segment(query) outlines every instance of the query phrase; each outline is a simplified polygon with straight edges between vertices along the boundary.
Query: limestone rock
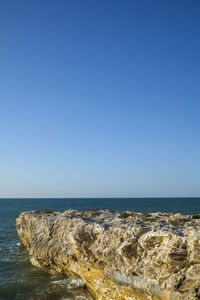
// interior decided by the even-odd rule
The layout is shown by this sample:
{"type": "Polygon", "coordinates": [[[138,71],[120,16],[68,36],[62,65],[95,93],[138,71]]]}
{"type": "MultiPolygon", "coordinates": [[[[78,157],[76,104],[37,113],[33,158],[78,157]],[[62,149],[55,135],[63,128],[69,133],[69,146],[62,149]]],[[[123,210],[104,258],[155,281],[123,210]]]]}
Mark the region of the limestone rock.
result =
{"type": "Polygon", "coordinates": [[[159,213],[144,214],[127,211],[122,213],[105,210],[83,212],[72,210],[68,210],[63,213],[55,213],[48,211],[39,211],[23,212],[16,221],[17,230],[22,244],[28,249],[31,263],[53,274],[61,274],[82,279],[91,295],[96,299],[102,300],[113,299],[127,300],[132,299],[152,299],[191,300],[200,298],[200,220],[188,216],[159,213]]]}

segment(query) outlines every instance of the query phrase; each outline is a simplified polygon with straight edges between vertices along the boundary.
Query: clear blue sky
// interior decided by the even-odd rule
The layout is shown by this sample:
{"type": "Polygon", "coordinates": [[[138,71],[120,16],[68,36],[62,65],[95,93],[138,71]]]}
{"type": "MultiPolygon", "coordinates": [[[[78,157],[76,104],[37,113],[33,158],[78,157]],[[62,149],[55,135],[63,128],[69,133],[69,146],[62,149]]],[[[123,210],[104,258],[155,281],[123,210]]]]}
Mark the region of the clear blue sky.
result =
{"type": "Polygon", "coordinates": [[[0,197],[89,197],[186,196],[200,196],[200,0],[170,0],[166,1],[154,0],[104,0],[95,1],[91,0],[29,0],[19,1],[2,0],[0,4],[0,197]]]}

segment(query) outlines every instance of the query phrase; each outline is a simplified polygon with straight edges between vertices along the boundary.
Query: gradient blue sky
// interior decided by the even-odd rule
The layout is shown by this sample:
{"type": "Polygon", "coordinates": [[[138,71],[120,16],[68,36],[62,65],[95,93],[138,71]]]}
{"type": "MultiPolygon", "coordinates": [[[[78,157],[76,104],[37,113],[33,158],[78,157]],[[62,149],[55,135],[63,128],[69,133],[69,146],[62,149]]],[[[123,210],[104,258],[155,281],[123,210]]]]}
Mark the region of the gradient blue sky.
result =
{"type": "Polygon", "coordinates": [[[166,1],[154,0],[108,0],[102,1],[84,0],[29,0],[19,1],[2,0],[0,4],[0,197],[93,197],[200,196],[200,0],[170,0],[166,1]]]}

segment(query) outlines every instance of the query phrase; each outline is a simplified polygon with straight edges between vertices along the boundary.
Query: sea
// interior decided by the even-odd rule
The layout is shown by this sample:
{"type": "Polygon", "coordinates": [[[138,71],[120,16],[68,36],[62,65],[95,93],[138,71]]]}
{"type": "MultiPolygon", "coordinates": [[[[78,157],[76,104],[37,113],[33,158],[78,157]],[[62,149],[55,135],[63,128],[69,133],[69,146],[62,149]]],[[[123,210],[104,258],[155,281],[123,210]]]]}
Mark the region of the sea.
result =
{"type": "Polygon", "coordinates": [[[27,300],[65,300],[63,299],[80,300],[91,299],[89,295],[85,290],[81,281],[69,278],[58,276],[52,276],[30,264],[28,254],[25,248],[20,244],[15,225],[16,219],[21,212],[33,210],[48,209],[55,211],[63,211],[69,209],[77,209],[83,211],[90,209],[110,209],[118,211],[131,210],[137,212],[168,212],[188,214],[200,214],[200,198],[101,198],[67,198],[57,199],[51,198],[35,199],[31,198],[27,199],[10,199],[0,199],[0,300],[27,300]]]}

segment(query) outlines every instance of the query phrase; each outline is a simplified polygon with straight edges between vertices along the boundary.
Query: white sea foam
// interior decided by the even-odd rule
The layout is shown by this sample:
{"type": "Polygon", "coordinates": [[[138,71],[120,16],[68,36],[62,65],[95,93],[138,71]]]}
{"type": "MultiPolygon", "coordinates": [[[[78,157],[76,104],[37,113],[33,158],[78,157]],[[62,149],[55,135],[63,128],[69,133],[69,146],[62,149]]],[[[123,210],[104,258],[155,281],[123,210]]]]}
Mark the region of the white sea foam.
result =
{"type": "Polygon", "coordinates": [[[69,289],[69,290],[72,289],[80,287],[84,287],[85,285],[84,281],[81,279],[63,279],[59,280],[56,280],[51,282],[51,284],[59,285],[63,285],[69,289]]]}
{"type": "Polygon", "coordinates": [[[81,279],[71,279],[69,283],[67,285],[68,290],[69,289],[73,289],[79,287],[84,287],[85,285],[84,281],[81,279]]]}
{"type": "Polygon", "coordinates": [[[51,281],[51,284],[60,284],[58,285],[63,284],[67,284],[68,283],[68,279],[60,279],[62,280],[57,280],[51,281]]]}

